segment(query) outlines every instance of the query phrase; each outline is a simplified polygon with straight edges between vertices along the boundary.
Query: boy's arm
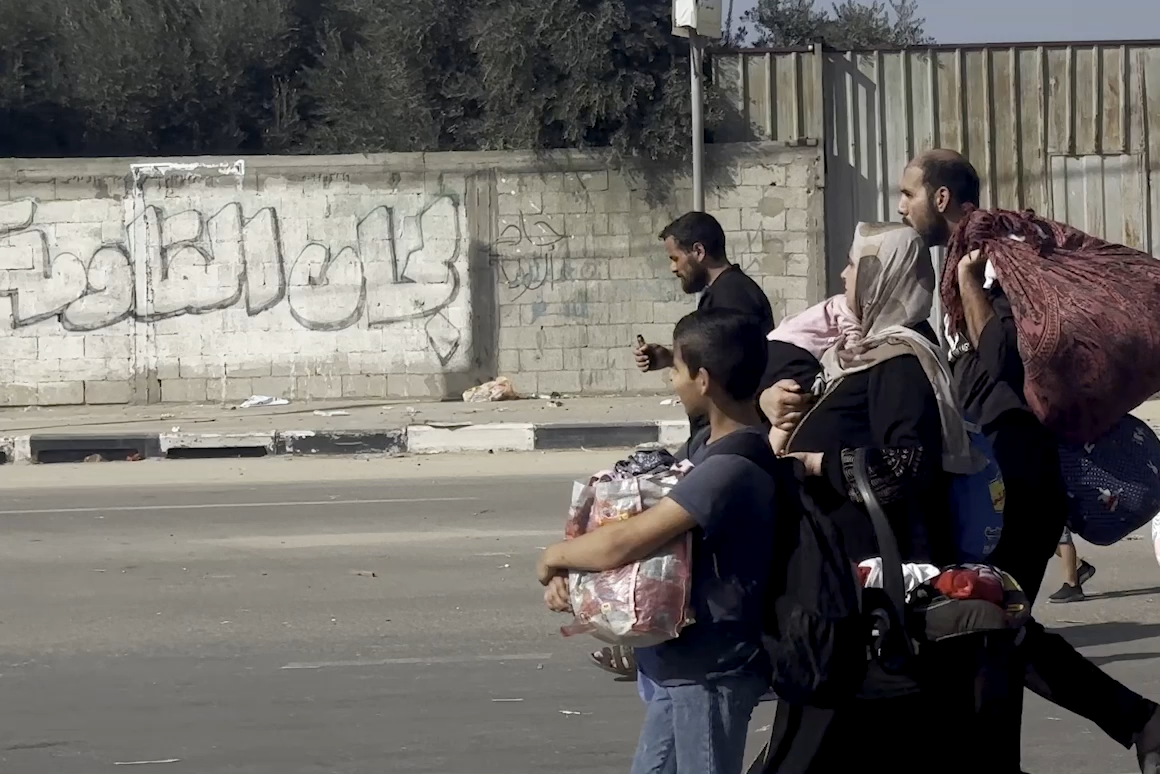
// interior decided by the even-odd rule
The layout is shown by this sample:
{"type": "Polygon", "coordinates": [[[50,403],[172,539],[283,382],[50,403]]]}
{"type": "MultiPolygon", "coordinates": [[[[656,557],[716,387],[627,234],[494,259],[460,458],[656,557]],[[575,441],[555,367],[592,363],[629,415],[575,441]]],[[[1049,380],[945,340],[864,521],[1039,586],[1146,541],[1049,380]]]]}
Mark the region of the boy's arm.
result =
{"type": "Polygon", "coordinates": [[[692,515],[667,496],[650,509],[624,521],[607,525],[571,540],[557,543],[544,550],[537,564],[537,573],[542,584],[550,583],[552,577],[569,570],[604,571],[618,568],[647,557],[670,541],[694,528],[697,524],[692,515]]]}

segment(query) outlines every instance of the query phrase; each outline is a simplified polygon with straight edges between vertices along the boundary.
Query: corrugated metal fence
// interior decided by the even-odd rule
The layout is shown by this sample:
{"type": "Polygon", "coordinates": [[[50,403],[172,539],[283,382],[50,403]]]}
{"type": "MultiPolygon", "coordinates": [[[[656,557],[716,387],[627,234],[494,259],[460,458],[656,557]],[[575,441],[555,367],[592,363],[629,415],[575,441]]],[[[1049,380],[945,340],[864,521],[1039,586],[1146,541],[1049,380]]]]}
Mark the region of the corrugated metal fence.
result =
{"type": "Polygon", "coordinates": [[[790,141],[811,138],[824,144],[826,163],[826,225],[831,281],[836,279],[855,221],[896,219],[897,181],[906,163],[916,153],[932,147],[952,147],[968,156],[981,175],[983,205],[1017,209],[1028,207],[1098,235],[1160,255],[1160,177],[1160,41],[1115,43],[937,47],[902,51],[836,52],[817,49],[723,51],[712,54],[713,80],[724,95],[728,116],[717,137],[723,141],[763,139],[790,141]]]}

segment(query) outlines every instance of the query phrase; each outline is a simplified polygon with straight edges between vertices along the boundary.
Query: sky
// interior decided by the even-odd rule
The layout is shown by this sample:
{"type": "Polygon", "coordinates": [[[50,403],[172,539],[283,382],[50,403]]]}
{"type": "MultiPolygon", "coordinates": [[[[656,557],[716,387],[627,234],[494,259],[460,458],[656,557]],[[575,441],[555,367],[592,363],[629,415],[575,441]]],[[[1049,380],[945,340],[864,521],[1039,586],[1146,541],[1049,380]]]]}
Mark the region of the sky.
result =
{"type": "MultiPolygon", "coordinates": [[[[1083,40],[1136,40],[1160,38],[1160,4],[1154,0],[918,0],[920,15],[926,18],[926,31],[939,43],[1061,42],[1083,40]]],[[[736,14],[755,6],[755,0],[736,0],[736,14]]],[[[832,1],[823,0],[816,3],[819,7],[831,7],[832,1]]]]}

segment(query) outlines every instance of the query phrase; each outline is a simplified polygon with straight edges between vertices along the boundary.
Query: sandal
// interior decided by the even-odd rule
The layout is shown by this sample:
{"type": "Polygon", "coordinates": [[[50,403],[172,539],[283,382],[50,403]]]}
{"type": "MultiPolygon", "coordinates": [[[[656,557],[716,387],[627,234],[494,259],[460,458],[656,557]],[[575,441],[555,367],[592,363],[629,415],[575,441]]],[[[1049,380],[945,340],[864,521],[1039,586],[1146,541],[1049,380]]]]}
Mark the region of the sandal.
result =
{"type": "Polygon", "coordinates": [[[635,679],[637,668],[632,649],[621,646],[610,646],[591,653],[590,657],[597,667],[620,677],[635,679]]]}

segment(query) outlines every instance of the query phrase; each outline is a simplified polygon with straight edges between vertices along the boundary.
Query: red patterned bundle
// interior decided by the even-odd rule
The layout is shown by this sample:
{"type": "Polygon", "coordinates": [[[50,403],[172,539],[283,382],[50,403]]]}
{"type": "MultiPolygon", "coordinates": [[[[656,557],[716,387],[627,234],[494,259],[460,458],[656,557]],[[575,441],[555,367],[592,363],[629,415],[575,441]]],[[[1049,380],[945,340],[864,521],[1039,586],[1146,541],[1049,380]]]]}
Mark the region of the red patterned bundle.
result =
{"type": "Polygon", "coordinates": [[[1066,225],[1037,217],[1033,212],[970,209],[951,236],[941,287],[942,301],[954,334],[965,327],[956,266],[965,255],[978,248],[989,260],[1012,307],[1025,374],[1024,393],[1029,405],[1041,421],[1066,441],[1084,443],[1097,439],[1128,413],[1160,390],[1160,263],[1151,256],[1124,246],[1108,243],[1066,225]]]}
{"type": "MultiPolygon", "coordinates": [[[[645,647],[675,638],[691,621],[688,610],[691,586],[691,535],[687,534],[676,539],[647,558],[618,569],[602,572],[572,572],[568,579],[575,620],[560,630],[567,636],[587,632],[608,643],[645,647]]],[[[666,472],[627,478],[602,478],[585,485],[576,483],[565,534],[570,538],[613,522],[631,518],[659,502],[679,479],[676,473],[666,472]]]]}

